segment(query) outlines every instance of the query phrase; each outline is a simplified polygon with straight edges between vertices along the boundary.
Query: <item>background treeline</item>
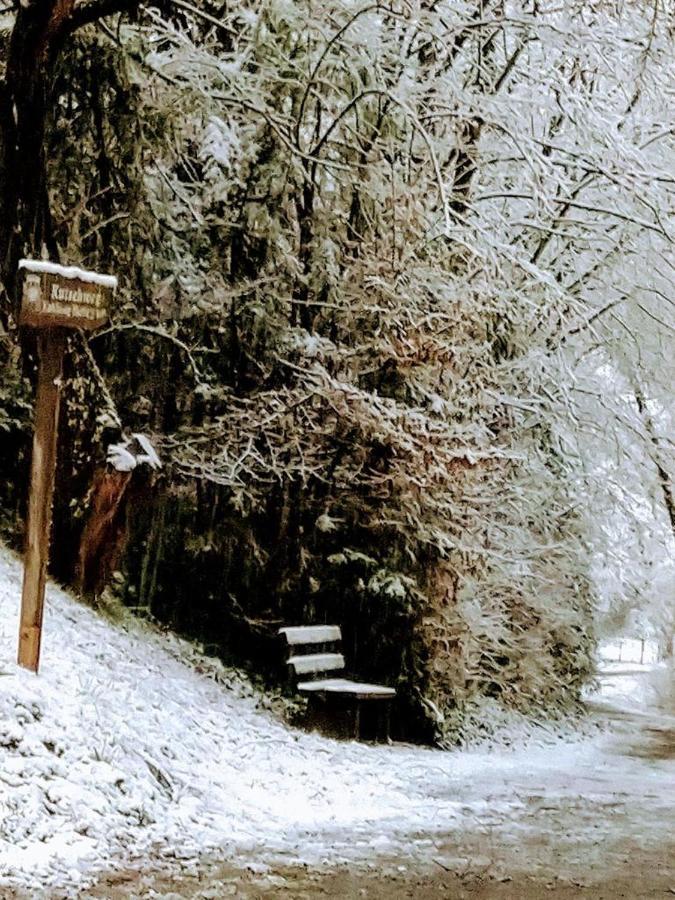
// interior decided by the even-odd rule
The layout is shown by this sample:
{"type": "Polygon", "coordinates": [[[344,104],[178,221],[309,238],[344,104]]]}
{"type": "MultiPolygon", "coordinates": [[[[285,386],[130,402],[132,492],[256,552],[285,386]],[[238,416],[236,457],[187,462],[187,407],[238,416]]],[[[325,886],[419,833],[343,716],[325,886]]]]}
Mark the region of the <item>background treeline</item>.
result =
{"type": "MultiPolygon", "coordinates": [[[[45,175],[10,187],[5,165],[3,209],[14,210],[21,241],[0,233],[5,287],[0,384],[0,499],[5,532],[19,535],[30,437],[31,337],[16,334],[14,268],[19,255],[42,255],[119,275],[121,282],[111,325],[88,342],[72,339],[63,416],[53,565],[56,574],[94,596],[111,590],[132,606],[202,640],[219,653],[268,672],[278,664],[272,638],[280,622],[339,621],[358,672],[397,685],[402,698],[401,733],[447,745],[476,723],[496,723],[505,709],[552,716],[573,706],[591,673],[595,627],[650,629],[666,647],[673,628],[672,374],[673,116],[666,87],[673,77],[672,11],[658,3],[425,2],[393,4],[246,2],[233,7],[215,2],[144,7],[133,15],[106,15],[116,4],[74,4],[71,23],[38,73],[45,121],[37,161],[45,175]],[[115,473],[105,467],[106,447],[123,432],[151,434],[165,463],[161,475],[115,473]]],[[[36,32],[24,8],[5,15],[5,95],[20,103],[10,63],[36,32]]],[[[4,160],[13,126],[3,119],[4,160]]]]}

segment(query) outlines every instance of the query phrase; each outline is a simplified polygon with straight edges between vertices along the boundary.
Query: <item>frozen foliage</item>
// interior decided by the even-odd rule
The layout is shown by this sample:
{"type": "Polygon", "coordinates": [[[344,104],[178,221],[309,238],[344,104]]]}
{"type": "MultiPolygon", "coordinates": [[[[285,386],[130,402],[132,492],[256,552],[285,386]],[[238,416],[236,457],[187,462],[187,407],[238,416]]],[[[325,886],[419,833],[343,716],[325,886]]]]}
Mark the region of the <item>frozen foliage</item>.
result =
{"type": "MultiPolygon", "coordinates": [[[[491,700],[520,708],[570,706],[591,670],[591,610],[606,598],[592,562],[605,556],[608,535],[585,507],[589,495],[611,519],[608,479],[595,467],[595,434],[587,435],[584,404],[604,365],[620,369],[611,335],[641,307],[661,318],[663,286],[648,271],[663,268],[672,240],[669,109],[663,86],[672,70],[672,40],[665,14],[645,17],[641,5],[532,4],[528,2],[375,7],[332,4],[308,11],[272,0],[256,11],[256,27],[242,24],[239,8],[222,21],[230,36],[154,19],[165,40],[161,67],[152,57],[159,108],[173,102],[208,147],[207,177],[183,177],[189,142],[157,159],[162,181],[148,181],[159,214],[169,213],[175,233],[202,218],[219,240],[203,270],[201,309],[212,321],[236,322],[237,371],[225,390],[212,378],[213,417],[166,442],[179,472],[224,488],[237,512],[252,517],[269,508],[277,491],[294,496],[303,537],[283,532],[278,540],[302,543],[299,566],[282,580],[298,593],[311,584],[314,608],[336,588],[323,559],[358,548],[374,562],[340,567],[341,587],[381,621],[411,615],[415,635],[398,675],[440,742],[455,740],[466,708],[491,700]],[[213,196],[212,163],[218,165],[220,196],[213,196]],[[313,525],[332,545],[311,536],[313,525]]],[[[206,263],[205,244],[184,238],[181,255],[206,263]]],[[[648,436],[635,450],[647,461],[653,455],[648,436]]]]}
{"type": "MultiPolygon", "coordinates": [[[[657,3],[570,3],[499,0],[379,5],[330,2],[308,8],[279,0],[227,8],[186,5],[174,16],[151,9],[116,32],[123,51],[104,29],[73,53],[108,62],[110,120],[95,140],[72,141],[53,161],[52,193],[60,240],[87,259],[103,251],[94,221],[102,220],[131,281],[102,351],[135,428],[169,433],[161,445],[174,496],[197,506],[208,531],[183,541],[200,573],[217,570],[217,600],[260,628],[279,617],[321,615],[336,605],[382,638],[374,654],[364,640],[361,660],[395,683],[419,732],[447,747],[483,709],[558,712],[572,707],[592,670],[592,613],[601,608],[606,628],[622,626],[649,585],[649,617],[664,646],[672,629],[672,448],[668,365],[672,366],[673,131],[672,120],[673,33],[667,10],[657,3]],[[122,225],[105,205],[128,176],[132,226],[122,225]],[[73,198],[91,193],[75,165],[79,152],[102,179],[83,214],[73,198]],[[117,163],[116,179],[100,167],[117,163]]],[[[78,130],[101,97],[72,98],[81,82],[75,76],[59,102],[63,136],[78,130]]]]}
{"type": "Polygon", "coordinates": [[[107,460],[117,471],[126,472],[133,470],[139,464],[145,464],[154,470],[161,468],[161,462],[150,439],[145,435],[138,433],[133,433],[130,438],[126,439],[120,443],[112,444],[108,447],[107,460]]]}

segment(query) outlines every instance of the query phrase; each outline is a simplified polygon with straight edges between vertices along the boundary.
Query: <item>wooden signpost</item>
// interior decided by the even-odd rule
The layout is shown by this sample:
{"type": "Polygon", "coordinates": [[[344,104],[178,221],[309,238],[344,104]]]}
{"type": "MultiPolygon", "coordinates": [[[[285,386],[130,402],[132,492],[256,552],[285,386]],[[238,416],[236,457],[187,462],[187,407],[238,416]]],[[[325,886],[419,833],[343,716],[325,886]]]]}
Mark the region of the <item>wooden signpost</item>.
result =
{"type": "Polygon", "coordinates": [[[114,277],[35,260],[21,260],[18,267],[23,275],[23,291],[19,324],[37,328],[39,365],[26,539],[18,651],[18,664],[37,673],[39,663],[57,447],[60,389],[67,328],[96,329],[107,322],[110,302],[117,283],[114,277]]]}

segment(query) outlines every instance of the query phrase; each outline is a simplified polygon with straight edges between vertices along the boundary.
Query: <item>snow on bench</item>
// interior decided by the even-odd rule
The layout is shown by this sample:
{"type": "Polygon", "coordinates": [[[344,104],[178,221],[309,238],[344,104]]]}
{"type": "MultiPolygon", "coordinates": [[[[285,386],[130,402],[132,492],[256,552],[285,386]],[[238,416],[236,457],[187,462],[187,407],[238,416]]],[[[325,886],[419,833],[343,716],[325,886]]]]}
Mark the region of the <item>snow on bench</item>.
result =
{"type": "Polygon", "coordinates": [[[302,626],[298,627],[286,627],[279,629],[279,633],[285,636],[288,645],[294,645],[298,644],[305,645],[320,643],[328,643],[341,640],[341,630],[339,626],[302,626]]]}
{"type": "MultiPolygon", "coordinates": [[[[340,626],[332,625],[320,626],[290,626],[279,629],[279,634],[284,637],[290,652],[287,662],[294,675],[298,692],[309,696],[311,704],[323,703],[324,709],[330,698],[346,698],[354,702],[354,737],[360,738],[360,701],[391,701],[396,695],[395,689],[384,685],[364,683],[349,678],[337,677],[326,677],[327,673],[339,672],[345,668],[345,661],[340,646],[342,638],[340,626]],[[310,680],[297,681],[299,675],[314,675],[310,680]],[[325,645],[333,645],[332,650],[327,650],[325,645]],[[317,645],[321,645],[321,652],[317,652],[317,645]]],[[[389,710],[387,705],[386,726],[386,739],[389,739],[389,710]]]]}
{"type": "Polygon", "coordinates": [[[324,654],[311,654],[307,655],[293,656],[288,659],[288,664],[293,667],[296,674],[316,673],[330,671],[335,671],[345,668],[345,663],[343,655],[339,653],[326,653],[324,654]]]}
{"type": "Polygon", "coordinates": [[[362,683],[340,678],[341,679],[325,679],[299,683],[297,687],[300,692],[312,692],[321,691],[350,694],[359,699],[392,699],[395,695],[395,689],[381,685],[362,683]]]}

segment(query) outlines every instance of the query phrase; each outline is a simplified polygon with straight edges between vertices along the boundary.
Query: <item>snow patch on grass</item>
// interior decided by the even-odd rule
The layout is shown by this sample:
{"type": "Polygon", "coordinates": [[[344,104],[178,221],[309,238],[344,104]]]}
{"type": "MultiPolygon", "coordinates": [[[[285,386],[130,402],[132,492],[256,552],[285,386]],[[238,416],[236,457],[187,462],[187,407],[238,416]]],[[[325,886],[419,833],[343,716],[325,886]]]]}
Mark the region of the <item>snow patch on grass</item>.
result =
{"type": "MultiPolygon", "coordinates": [[[[222,859],[308,861],[430,858],[441,841],[461,841],[475,829],[503,829],[514,847],[513,836],[542,830],[541,817],[526,818],[532,791],[554,807],[595,803],[598,798],[644,796],[646,762],[627,758],[608,766],[600,740],[579,742],[570,732],[566,743],[545,734],[542,742],[502,753],[479,750],[450,753],[406,746],[376,746],[336,741],[294,730],[270,710],[271,700],[240,674],[200,655],[191,645],[133,618],[113,624],[51,584],[48,588],[41,671],[38,677],[14,665],[21,576],[19,560],[0,546],[0,886],[7,890],[76,892],[106,869],[182,860],[190,867],[210,852],[222,859]]],[[[658,799],[670,796],[664,780],[670,773],[656,764],[647,772],[650,789],[658,799]]],[[[651,822],[659,812],[642,803],[637,812],[651,822]]],[[[624,819],[614,819],[612,827],[621,829],[624,819]]]]}

